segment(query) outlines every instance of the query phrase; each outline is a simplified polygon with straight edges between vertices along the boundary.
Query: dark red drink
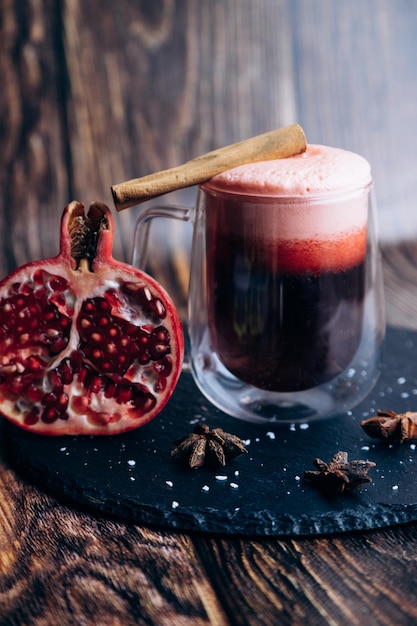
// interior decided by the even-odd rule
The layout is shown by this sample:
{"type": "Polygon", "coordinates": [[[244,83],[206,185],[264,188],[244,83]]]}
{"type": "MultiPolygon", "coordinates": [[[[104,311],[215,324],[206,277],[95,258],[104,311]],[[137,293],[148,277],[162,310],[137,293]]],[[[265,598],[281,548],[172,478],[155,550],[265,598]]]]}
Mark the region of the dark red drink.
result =
{"type": "Polygon", "coordinates": [[[276,219],[272,207],[265,208],[235,197],[231,199],[215,195],[206,199],[207,291],[208,324],[212,345],[224,366],[240,380],[265,390],[285,392],[308,389],[331,380],[347,367],[357,351],[362,334],[365,282],[366,229],[364,222],[332,234],[312,231],[313,236],[290,239],[282,226],[286,219],[292,219],[293,207],[284,205],[277,208],[276,219]]]}

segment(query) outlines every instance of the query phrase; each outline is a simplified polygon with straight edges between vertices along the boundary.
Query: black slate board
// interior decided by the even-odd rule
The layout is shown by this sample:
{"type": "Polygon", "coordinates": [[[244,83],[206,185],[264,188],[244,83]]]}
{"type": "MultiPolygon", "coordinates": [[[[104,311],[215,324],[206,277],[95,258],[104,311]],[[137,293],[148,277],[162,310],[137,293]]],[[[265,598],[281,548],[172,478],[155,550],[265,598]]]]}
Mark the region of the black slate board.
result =
{"type": "Polygon", "coordinates": [[[227,416],[211,406],[196,388],[190,374],[184,373],[171,401],[161,414],[141,429],[114,437],[45,437],[28,433],[4,421],[2,425],[3,453],[10,464],[30,481],[70,505],[85,508],[99,515],[176,530],[259,536],[286,535],[315,535],[376,528],[417,520],[417,447],[412,441],[399,446],[390,446],[367,437],[360,426],[360,421],[373,415],[378,408],[403,412],[417,409],[417,332],[388,328],[384,364],[380,379],[370,396],[350,413],[322,422],[288,425],[272,428],[250,424],[227,416]],[[176,439],[189,433],[198,421],[204,421],[212,427],[220,426],[245,440],[249,453],[238,458],[219,471],[203,469],[188,471],[169,457],[176,439]],[[374,481],[358,492],[328,499],[303,480],[304,470],[313,468],[312,461],[317,456],[327,461],[339,450],[347,451],[350,459],[369,459],[378,465],[369,472],[374,481]]]}

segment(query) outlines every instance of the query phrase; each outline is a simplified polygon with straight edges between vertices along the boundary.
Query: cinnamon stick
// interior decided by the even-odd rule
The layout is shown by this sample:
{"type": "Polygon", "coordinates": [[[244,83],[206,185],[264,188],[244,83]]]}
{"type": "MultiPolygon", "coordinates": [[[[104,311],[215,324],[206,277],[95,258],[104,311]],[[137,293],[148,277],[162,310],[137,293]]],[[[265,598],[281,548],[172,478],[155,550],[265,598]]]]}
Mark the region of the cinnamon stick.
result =
{"type": "Polygon", "coordinates": [[[193,159],[181,165],[142,177],[111,186],[111,189],[116,209],[120,211],[145,201],[178,189],[203,183],[213,176],[233,167],[247,163],[289,157],[304,152],[307,144],[303,129],[297,124],[268,132],[210,152],[193,159]]]}

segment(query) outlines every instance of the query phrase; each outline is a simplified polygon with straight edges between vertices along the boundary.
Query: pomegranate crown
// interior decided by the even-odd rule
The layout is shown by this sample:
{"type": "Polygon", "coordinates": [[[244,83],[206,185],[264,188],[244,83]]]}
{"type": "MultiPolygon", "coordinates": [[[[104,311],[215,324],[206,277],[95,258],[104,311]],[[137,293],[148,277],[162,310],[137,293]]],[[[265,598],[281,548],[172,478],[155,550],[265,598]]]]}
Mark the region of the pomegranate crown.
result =
{"type": "Polygon", "coordinates": [[[65,207],[61,222],[60,255],[70,260],[72,266],[77,270],[81,262],[87,262],[90,270],[92,272],[95,258],[111,258],[112,252],[114,225],[113,217],[109,208],[103,203],[96,201],[91,203],[86,213],[84,203],[73,201],[65,207]]]}

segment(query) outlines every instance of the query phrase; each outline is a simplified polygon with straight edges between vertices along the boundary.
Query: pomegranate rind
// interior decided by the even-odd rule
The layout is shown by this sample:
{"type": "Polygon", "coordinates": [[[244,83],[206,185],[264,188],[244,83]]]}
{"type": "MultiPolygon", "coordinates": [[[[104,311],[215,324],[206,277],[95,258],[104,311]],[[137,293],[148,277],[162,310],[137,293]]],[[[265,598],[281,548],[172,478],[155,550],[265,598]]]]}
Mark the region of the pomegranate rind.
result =
{"type": "Polygon", "coordinates": [[[0,282],[0,413],[19,427],[44,435],[111,435],[138,428],[153,419],[166,405],[173,393],[181,373],[184,349],[182,324],[173,302],[164,288],[150,275],[111,257],[114,223],[110,210],[100,203],[92,203],[93,210],[101,212],[107,227],[99,233],[97,247],[89,269],[74,260],[69,243],[68,230],[71,219],[84,211],[84,204],[73,202],[65,208],[61,223],[61,245],[59,254],[53,258],[29,263],[17,269],[0,282]]]}

